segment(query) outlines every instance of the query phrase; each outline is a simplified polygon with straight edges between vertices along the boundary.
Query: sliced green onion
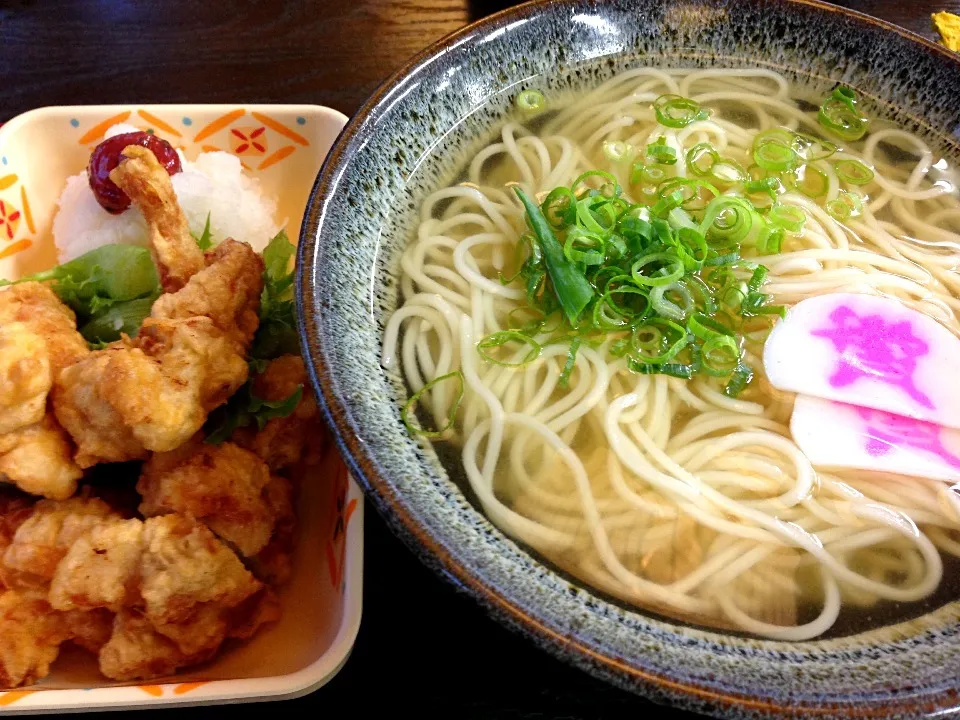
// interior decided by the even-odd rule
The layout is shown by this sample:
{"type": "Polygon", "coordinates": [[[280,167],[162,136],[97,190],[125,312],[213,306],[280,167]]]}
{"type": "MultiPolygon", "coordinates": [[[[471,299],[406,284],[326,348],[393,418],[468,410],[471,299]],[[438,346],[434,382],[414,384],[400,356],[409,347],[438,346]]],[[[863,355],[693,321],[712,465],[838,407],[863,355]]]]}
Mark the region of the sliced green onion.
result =
{"type": "Polygon", "coordinates": [[[631,184],[636,185],[643,182],[653,186],[658,185],[666,179],[666,171],[661,167],[654,165],[647,165],[637,162],[633,167],[631,174],[631,184]]]}
{"type": "Polygon", "coordinates": [[[770,269],[762,265],[758,265],[754,270],[747,284],[748,290],[752,293],[757,293],[763,284],[770,269]]]}
{"type": "Polygon", "coordinates": [[[661,364],[645,363],[630,359],[628,361],[628,369],[639,374],[660,374],[683,379],[692,379],[697,369],[693,364],[667,363],[661,364]]]}
{"type": "Polygon", "coordinates": [[[702,176],[708,174],[715,163],[720,160],[719,154],[711,144],[707,143],[699,143],[689,150],[686,155],[686,164],[694,174],[702,176]]]}
{"type": "Polygon", "coordinates": [[[656,204],[651,208],[651,213],[657,216],[663,216],[673,209],[678,208],[684,203],[684,195],[682,191],[676,190],[660,198],[656,204]]]}
{"type": "Polygon", "coordinates": [[[834,154],[838,148],[834,143],[813,136],[800,133],[794,133],[792,146],[799,156],[808,162],[824,159],[834,154]]]}
{"type": "Polygon", "coordinates": [[[480,340],[476,346],[478,352],[485,361],[498,365],[508,367],[520,367],[528,364],[538,358],[543,347],[530,336],[515,330],[505,330],[493,333],[480,340]],[[494,348],[499,348],[514,342],[529,346],[529,349],[522,359],[515,362],[505,361],[494,357],[487,351],[494,348]]]}
{"type": "Polygon", "coordinates": [[[829,186],[829,180],[826,174],[818,168],[810,164],[799,166],[790,177],[795,188],[800,192],[810,198],[817,198],[827,193],[829,186]]]}
{"type": "Polygon", "coordinates": [[[650,307],[647,290],[631,284],[607,290],[598,302],[594,306],[593,314],[594,326],[608,331],[622,328],[643,318],[649,313],[650,307]],[[642,307],[638,310],[634,310],[619,303],[613,298],[617,295],[629,295],[640,296],[643,300],[642,307]],[[614,314],[609,313],[607,309],[612,309],[614,314]]]}
{"type": "Polygon", "coordinates": [[[769,221],[773,224],[783,228],[787,231],[793,233],[800,233],[806,220],[806,213],[799,207],[788,205],[776,205],[770,210],[769,217],[769,221]]]}
{"type": "Polygon", "coordinates": [[[604,195],[610,197],[615,197],[621,194],[622,190],[615,176],[608,172],[599,170],[591,170],[581,174],[571,185],[571,190],[575,196],[580,196],[580,185],[584,185],[588,189],[587,181],[593,178],[599,178],[606,181],[599,187],[599,192],[604,195]]]}
{"type": "Polygon", "coordinates": [[[656,337],[656,349],[661,349],[668,341],[658,327],[649,325],[640,326],[633,332],[632,343],[634,350],[634,354],[641,362],[659,364],[667,362],[676,356],[690,341],[684,327],[670,320],[664,319],[656,319],[651,322],[673,331],[677,338],[657,355],[647,354],[651,348],[651,340],[644,341],[639,339],[645,333],[656,337]]]}
{"type": "Polygon", "coordinates": [[[779,127],[759,133],[755,138],[753,144],[753,159],[758,166],[766,170],[779,172],[791,169],[797,165],[799,157],[793,147],[794,139],[794,134],[779,127]]]}
{"type": "Polygon", "coordinates": [[[565,364],[558,381],[560,387],[565,388],[568,386],[569,380],[576,363],[576,356],[582,341],[580,337],[576,337],[572,341],[568,350],[568,354],[565,364]]]}
{"type": "Polygon", "coordinates": [[[749,177],[745,170],[735,161],[726,159],[722,159],[712,165],[709,175],[715,182],[726,184],[735,184],[745,182],[749,177]]]}
{"type": "Polygon", "coordinates": [[[707,238],[727,242],[740,242],[749,234],[753,225],[756,212],[749,203],[741,198],[728,196],[720,196],[711,201],[706,208],[700,228],[707,238]]]}
{"type": "Polygon", "coordinates": [[[638,285],[654,287],[670,285],[681,278],[684,273],[684,267],[682,262],[676,254],[665,252],[656,252],[642,257],[632,265],[631,272],[633,279],[638,285]],[[643,275],[642,270],[653,263],[664,263],[655,275],[643,275]]]}
{"type": "Polygon", "coordinates": [[[412,434],[430,438],[437,438],[443,435],[454,426],[456,415],[464,394],[465,386],[463,375],[459,370],[438,377],[429,382],[411,396],[401,410],[400,417],[407,430],[412,434]],[[414,426],[410,421],[410,416],[422,396],[441,383],[455,378],[459,383],[458,390],[446,420],[437,430],[427,430],[414,426]]]}
{"type": "Polygon", "coordinates": [[[542,212],[552,227],[561,229],[575,222],[576,218],[576,197],[572,191],[565,187],[558,187],[551,191],[546,197],[541,205],[542,212]]]}
{"type": "Polygon", "coordinates": [[[675,282],[668,285],[661,285],[655,286],[651,289],[649,298],[651,308],[662,317],[668,318],[675,321],[684,321],[694,309],[694,300],[688,288],[682,282],[675,282]],[[675,299],[683,302],[681,304],[672,299],[667,297],[667,293],[671,293],[675,299]]]}
{"type": "Polygon", "coordinates": [[[863,185],[869,183],[874,177],[874,172],[868,167],[860,161],[852,159],[843,159],[836,162],[834,166],[836,172],[839,179],[848,183],[856,185],[863,185]]]}
{"type": "Polygon", "coordinates": [[[863,207],[861,198],[853,192],[841,191],[838,197],[826,203],[825,208],[828,213],[835,219],[842,222],[854,217],[859,216],[862,212],[863,207]]]}
{"type": "Polygon", "coordinates": [[[766,227],[757,235],[756,242],[756,246],[759,253],[764,255],[773,254],[777,254],[781,252],[783,240],[785,235],[784,227],[766,227]]]}
{"type": "Polygon", "coordinates": [[[848,87],[840,86],[835,89],[819,108],[818,121],[822,126],[842,139],[849,141],[859,140],[866,132],[869,120],[856,108],[857,98],[856,93],[848,87]]]}
{"type": "Polygon", "coordinates": [[[572,262],[588,266],[602,264],[605,258],[605,243],[602,237],[594,233],[581,230],[579,227],[574,227],[567,235],[563,250],[565,257],[572,262]]]}
{"type": "Polygon", "coordinates": [[[659,97],[655,100],[653,106],[657,120],[662,125],[672,128],[682,128],[694,122],[707,119],[710,115],[710,111],[701,107],[698,103],[690,99],[678,95],[666,94],[659,97]]]}
{"type": "Polygon", "coordinates": [[[741,351],[735,339],[731,336],[718,334],[706,340],[701,347],[701,360],[704,371],[711,375],[722,376],[732,373],[740,363],[741,351]]]}
{"type": "Polygon", "coordinates": [[[507,315],[507,321],[508,329],[513,330],[530,335],[541,331],[547,320],[547,316],[543,311],[533,307],[520,306],[512,309],[507,315]],[[522,318],[514,317],[526,313],[533,316],[528,318],[522,318]]]}
{"type": "Polygon", "coordinates": [[[723,394],[728,397],[735,398],[746,388],[753,379],[754,375],[753,370],[748,366],[744,364],[740,364],[732,373],[730,379],[724,389],[723,394]]]}
{"type": "Polygon", "coordinates": [[[671,178],[661,183],[657,188],[661,198],[679,190],[683,195],[683,201],[681,207],[688,210],[700,210],[714,197],[719,196],[719,190],[713,185],[703,180],[686,178],[671,178]],[[703,197],[704,193],[708,193],[710,197],[703,197]]]}
{"type": "Polygon", "coordinates": [[[744,185],[744,191],[748,194],[766,194],[775,202],[778,196],[778,192],[783,189],[780,180],[775,177],[771,176],[756,180],[747,181],[744,185]]]}
{"type": "Polygon", "coordinates": [[[646,154],[648,158],[652,159],[655,164],[670,165],[676,164],[677,160],[677,154],[674,148],[666,144],[666,138],[661,136],[653,143],[647,145],[646,154]]]}
{"type": "Polygon", "coordinates": [[[709,340],[716,337],[723,336],[733,337],[733,331],[714,319],[702,313],[698,313],[690,316],[687,322],[687,329],[693,336],[703,340],[709,340]]]}
{"type": "Polygon", "coordinates": [[[594,297],[593,289],[574,263],[570,262],[564,255],[562,247],[554,235],[549,223],[537,205],[518,187],[514,188],[526,210],[528,220],[542,250],[545,263],[556,296],[571,326],[575,326],[580,315],[594,297]]]}
{"type": "Polygon", "coordinates": [[[633,155],[634,151],[632,146],[622,141],[605,141],[602,146],[602,150],[606,158],[612,162],[617,163],[627,160],[633,155]]]}
{"type": "Polygon", "coordinates": [[[517,106],[521,111],[530,113],[542,110],[545,106],[545,95],[539,90],[530,89],[522,91],[518,94],[515,101],[517,106]]]}

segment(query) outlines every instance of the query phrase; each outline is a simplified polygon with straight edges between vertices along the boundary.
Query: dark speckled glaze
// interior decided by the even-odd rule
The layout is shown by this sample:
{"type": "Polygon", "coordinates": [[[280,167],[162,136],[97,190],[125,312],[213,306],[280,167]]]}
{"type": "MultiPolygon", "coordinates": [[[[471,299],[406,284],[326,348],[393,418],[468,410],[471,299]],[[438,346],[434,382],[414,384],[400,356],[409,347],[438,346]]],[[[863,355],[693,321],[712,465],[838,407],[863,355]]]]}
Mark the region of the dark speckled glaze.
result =
{"type": "Polygon", "coordinates": [[[899,626],[840,639],[791,644],[734,637],[655,620],[608,603],[574,586],[529,556],[474,509],[447,476],[432,450],[413,442],[398,418],[405,391],[401,379],[384,375],[378,362],[384,320],[396,306],[399,258],[424,193],[449,180],[465,154],[485,140],[518,89],[535,86],[551,92],[590,86],[622,69],[638,66],[768,66],[823,82],[843,80],[885,107],[884,111],[955,154],[960,146],[960,62],[943,49],[890,25],[820,3],[765,0],[559,1],[524,5],[464,29],[427,50],[383,86],[348,125],[317,180],[300,240],[299,293],[302,337],[317,390],[347,460],[379,510],[425,562],[483,603],[495,617],[559,656],[600,677],[661,702],[723,717],[960,717],[960,602],[899,626]]]}

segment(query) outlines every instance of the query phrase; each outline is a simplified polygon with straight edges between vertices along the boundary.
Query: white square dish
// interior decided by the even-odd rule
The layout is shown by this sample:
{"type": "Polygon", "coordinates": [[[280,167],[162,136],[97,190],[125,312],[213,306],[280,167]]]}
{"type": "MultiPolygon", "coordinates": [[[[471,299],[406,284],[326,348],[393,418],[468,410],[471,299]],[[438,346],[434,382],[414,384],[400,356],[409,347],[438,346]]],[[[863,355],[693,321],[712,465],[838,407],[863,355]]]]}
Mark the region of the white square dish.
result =
{"type": "MultiPolygon", "coordinates": [[[[287,698],[309,693],[331,678],[345,662],[359,630],[361,610],[363,536],[363,497],[330,442],[321,464],[302,477],[299,505],[300,534],[291,582],[280,588],[283,616],[279,622],[265,628],[249,641],[227,644],[214,661],[184,673],[147,684],[110,683],[100,676],[91,656],[65,648],[51,675],[33,687],[0,693],[0,714],[56,712],[180,704],[204,704],[287,698]]],[[[238,155],[250,175],[258,179],[264,192],[278,200],[277,220],[283,222],[291,239],[298,237],[304,206],[320,166],[347,119],[330,108],[305,105],[117,105],[43,108],[20,115],[0,127],[0,278],[14,278],[56,264],[51,228],[57,200],[67,178],[85,168],[90,152],[110,126],[122,122],[158,134],[193,159],[199,152],[217,149],[238,155]]]]}

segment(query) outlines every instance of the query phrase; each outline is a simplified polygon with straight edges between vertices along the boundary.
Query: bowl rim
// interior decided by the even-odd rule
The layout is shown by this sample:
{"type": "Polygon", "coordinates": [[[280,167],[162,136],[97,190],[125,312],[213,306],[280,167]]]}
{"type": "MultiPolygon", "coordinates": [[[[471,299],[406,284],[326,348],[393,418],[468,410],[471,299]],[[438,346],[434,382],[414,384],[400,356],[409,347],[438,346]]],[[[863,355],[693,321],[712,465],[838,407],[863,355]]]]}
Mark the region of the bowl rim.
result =
{"type": "MultiPolygon", "coordinates": [[[[340,397],[334,372],[321,352],[315,351],[315,338],[321,337],[316,317],[307,311],[317,299],[310,280],[315,268],[311,248],[318,237],[330,204],[331,188],[338,185],[363,132],[385,102],[413,76],[445,52],[514,21],[530,17],[543,8],[578,4],[584,0],[529,0],[471,22],[437,40],[407,60],[374,91],[349,120],[326,157],[309,197],[298,244],[296,291],[298,329],[311,382],[345,463],[385,522],[418,558],[448,581],[470,594],[487,612],[501,615],[500,623],[529,637],[538,637],[551,654],[609,682],[610,675],[627,677],[639,684],[641,695],[658,695],[657,703],[677,704],[677,695],[698,704],[699,711],[726,717],[746,711],[769,717],[794,717],[798,712],[825,717],[862,718],[927,715],[942,712],[939,695],[893,695],[880,702],[865,700],[857,704],[839,704],[828,699],[798,703],[756,697],[733,691],[721,691],[637,667],[591,648],[576,637],[555,631],[496,590],[465,566],[453,560],[452,553],[415,519],[371,460],[354,426],[352,415],[340,397]]],[[[880,18],[818,0],[758,0],[769,4],[807,7],[899,35],[935,55],[960,73],[960,56],[917,33],[880,18]]]]}

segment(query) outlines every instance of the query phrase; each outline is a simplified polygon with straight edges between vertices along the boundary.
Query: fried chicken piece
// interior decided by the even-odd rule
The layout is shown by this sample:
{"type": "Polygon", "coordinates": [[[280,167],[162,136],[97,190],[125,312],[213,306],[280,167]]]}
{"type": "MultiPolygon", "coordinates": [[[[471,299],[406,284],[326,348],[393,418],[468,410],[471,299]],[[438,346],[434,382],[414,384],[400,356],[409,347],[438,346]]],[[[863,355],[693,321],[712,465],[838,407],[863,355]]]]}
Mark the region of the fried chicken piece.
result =
{"type": "Polygon", "coordinates": [[[44,599],[9,590],[0,594],[0,688],[11,688],[32,683],[48,674],[50,666],[59,654],[59,647],[68,637],[68,631],[60,615],[52,610],[44,599]]]}
{"type": "Polygon", "coordinates": [[[3,555],[12,542],[19,527],[32,514],[34,501],[12,490],[0,489],[0,592],[4,589],[6,585],[3,581],[2,562],[3,555]]]}
{"type": "Polygon", "coordinates": [[[38,282],[24,282],[0,290],[0,327],[17,322],[24,323],[32,332],[44,340],[54,381],[61,370],[86,356],[90,351],[86,342],[76,329],[76,316],[57,296],[49,287],[38,282]]]}
{"type": "Polygon", "coordinates": [[[110,174],[110,178],[142,211],[148,226],[153,257],[159,272],[161,285],[165,292],[175,292],[184,286],[190,278],[204,267],[203,253],[191,235],[186,218],[178,202],[169,175],[151,151],[143,147],[132,145],[122,151],[123,158],[119,164],[110,174]]]}
{"type": "Polygon", "coordinates": [[[202,652],[192,655],[182,652],[176,643],[157,632],[149,620],[136,611],[125,610],[116,616],[109,641],[101,649],[99,655],[99,666],[102,674],[113,680],[128,680],[154,678],[173,674],[180,668],[210,659],[216,652],[218,647],[207,648],[202,652]]]}
{"type": "Polygon", "coordinates": [[[327,431],[320,417],[320,413],[315,399],[310,391],[310,385],[302,358],[295,355],[285,355],[271,361],[263,372],[254,378],[253,391],[256,396],[268,401],[277,402],[285,400],[296,391],[298,387],[302,387],[302,398],[292,414],[284,418],[273,418],[259,431],[251,427],[241,428],[234,432],[232,440],[242,447],[249,449],[265,461],[272,471],[276,472],[297,464],[304,456],[309,461],[317,461],[327,438],[327,431]]]}
{"type": "Polygon", "coordinates": [[[52,386],[52,374],[46,344],[42,337],[33,332],[27,324],[22,322],[11,322],[0,326],[0,435],[40,422],[45,415],[47,394],[52,386]]]}
{"type": "Polygon", "coordinates": [[[295,548],[297,536],[297,520],[294,508],[295,491],[291,481],[274,475],[265,489],[267,502],[275,518],[273,533],[269,543],[258,553],[249,560],[248,564],[255,576],[260,580],[272,585],[281,585],[288,580],[292,572],[292,555],[295,548]]]}
{"type": "Polygon", "coordinates": [[[104,609],[97,609],[88,611],[73,611],[60,613],[71,641],[92,653],[97,654],[109,640],[113,631],[114,613],[104,609]]]}
{"type": "Polygon", "coordinates": [[[184,443],[200,429],[210,411],[227,400],[247,380],[246,352],[258,324],[259,299],[262,289],[263,260],[247,245],[228,240],[204,257],[191,235],[167,174],[150,150],[132,145],[124,149],[124,158],[110,176],[142,210],[149,226],[154,257],[166,295],[158,299],[135,340],[126,339],[92,355],[54,378],[53,405],[57,418],[77,444],[76,463],[84,469],[100,462],[115,462],[146,458],[148,451],[167,452],[184,443]]]}
{"type": "Polygon", "coordinates": [[[202,316],[209,317],[219,329],[246,348],[251,344],[259,323],[259,308],[263,282],[264,263],[261,257],[247,244],[227,239],[205,255],[206,267],[191,278],[185,287],[178,292],[161,296],[153,305],[151,316],[155,318],[177,319],[202,316]]]}
{"type": "Polygon", "coordinates": [[[155,454],[144,466],[137,488],[143,497],[139,512],[148,517],[173,513],[178,513],[203,522],[220,537],[235,546],[243,556],[253,556],[267,545],[273,532],[276,516],[268,498],[267,487],[271,482],[269,469],[256,455],[228,442],[218,446],[201,443],[192,445],[193,453],[180,459],[180,463],[172,462],[162,454],[155,454]]]}
{"type": "Polygon", "coordinates": [[[246,381],[248,370],[242,350],[203,316],[180,320],[145,320],[137,339],[95,353],[64,371],[54,389],[53,402],[57,418],[77,444],[76,463],[85,468],[100,462],[114,462],[146,458],[148,449],[160,452],[172,450],[185,442],[200,429],[210,411],[224,402],[246,381]]]}
{"type": "Polygon", "coordinates": [[[0,436],[0,481],[12,483],[25,492],[53,499],[67,499],[75,493],[78,481],[82,476],[82,472],[73,459],[73,448],[67,435],[51,415],[44,415],[38,423],[0,436]]]}
{"type": "Polygon", "coordinates": [[[19,524],[11,542],[0,557],[0,578],[8,588],[25,589],[45,588],[56,572],[58,565],[74,543],[92,529],[108,519],[120,518],[108,505],[99,499],[75,497],[64,501],[42,500],[34,505],[28,517],[19,524]]]}
{"type": "Polygon", "coordinates": [[[194,655],[213,645],[219,646],[229,629],[230,617],[227,611],[238,606],[263,587],[242,564],[238,558],[203,525],[182,516],[168,515],[148,519],[145,523],[145,550],[141,564],[140,591],[145,607],[144,614],[158,632],[174,641],[185,654],[194,655]]]}
{"type": "Polygon", "coordinates": [[[74,315],[47,286],[34,282],[28,282],[0,291],[0,481],[13,483],[27,492],[57,499],[67,498],[76,491],[76,483],[83,473],[72,460],[73,448],[47,408],[47,398],[53,382],[62,370],[89,354],[86,343],[76,330],[74,315]]]}
{"type": "Polygon", "coordinates": [[[137,584],[139,568],[144,548],[143,523],[138,519],[106,521],[95,527],[74,542],[58,565],[51,581],[48,599],[54,609],[64,611],[104,608],[116,612],[138,600],[137,584]]]}

